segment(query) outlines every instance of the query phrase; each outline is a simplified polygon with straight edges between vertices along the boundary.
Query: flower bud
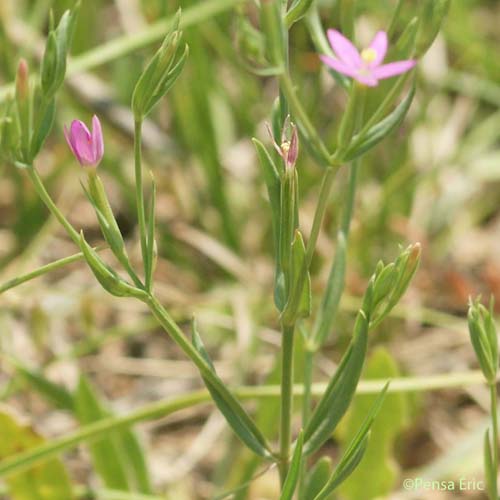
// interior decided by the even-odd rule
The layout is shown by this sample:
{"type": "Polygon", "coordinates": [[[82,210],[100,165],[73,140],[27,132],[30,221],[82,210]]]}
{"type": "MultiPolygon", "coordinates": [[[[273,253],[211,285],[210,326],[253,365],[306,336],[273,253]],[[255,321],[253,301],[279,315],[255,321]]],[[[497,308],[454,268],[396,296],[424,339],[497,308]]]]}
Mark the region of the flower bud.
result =
{"type": "Polygon", "coordinates": [[[498,341],[496,329],[493,318],[493,300],[491,300],[489,310],[481,304],[478,297],[475,301],[470,300],[468,315],[468,324],[471,341],[481,368],[485,377],[490,384],[495,383],[498,367],[498,341]]]}
{"type": "Polygon", "coordinates": [[[69,129],[64,128],[65,137],[69,146],[76,158],[82,166],[95,167],[99,164],[103,156],[104,150],[104,143],[101,125],[98,118],[95,114],[92,120],[92,134],[81,120],[73,120],[69,129]]]}
{"type": "Polygon", "coordinates": [[[173,23],[172,29],[165,38],[160,48],[151,60],[140,77],[135,87],[132,98],[132,107],[134,115],[136,121],[141,121],[152,109],[157,103],[168,91],[175,82],[181,73],[188,54],[188,48],[186,44],[183,44],[184,50],[180,51],[181,45],[182,33],[177,30],[179,22],[180,14],[178,13],[173,23]]]}

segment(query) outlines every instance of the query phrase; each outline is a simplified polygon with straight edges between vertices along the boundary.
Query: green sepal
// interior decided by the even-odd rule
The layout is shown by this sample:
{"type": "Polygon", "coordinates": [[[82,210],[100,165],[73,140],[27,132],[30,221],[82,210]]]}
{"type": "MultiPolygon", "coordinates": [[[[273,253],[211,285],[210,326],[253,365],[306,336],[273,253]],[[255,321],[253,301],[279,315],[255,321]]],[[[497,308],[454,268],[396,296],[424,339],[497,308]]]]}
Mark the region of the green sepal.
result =
{"type": "Polygon", "coordinates": [[[262,176],[266,185],[271,209],[272,222],[275,244],[275,248],[278,247],[280,207],[280,176],[277,168],[272,158],[263,144],[257,139],[253,137],[252,141],[255,147],[261,168],[262,176]]]}
{"type": "Polygon", "coordinates": [[[174,18],[170,29],[161,46],[145,68],[136,84],[132,97],[132,108],[134,115],[136,121],[142,121],[150,112],[157,103],[168,91],[175,82],[181,73],[188,54],[188,46],[184,43],[184,49],[179,57],[179,50],[181,46],[182,33],[178,30],[180,18],[180,9],[174,18]]]}
{"type": "Polygon", "coordinates": [[[294,24],[305,16],[315,0],[295,0],[288,10],[285,17],[285,23],[287,28],[290,29],[294,24]]]}
{"type": "Polygon", "coordinates": [[[88,190],[81,184],[89,201],[92,205],[96,214],[101,230],[106,241],[115,255],[120,260],[125,256],[126,258],[126,252],[124,240],[109,203],[104,187],[100,178],[93,170],[88,174],[88,190]]]}
{"type": "Polygon", "coordinates": [[[491,301],[489,310],[479,302],[480,298],[470,302],[468,314],[468,324],[471,342],[472,344],[481,369],[485,377],[490,384],[495,384],[499,361],[498,356],[498,342],[496,328],[493,319],[493,302],[491,301]]]}
{"type": "Polygon", "coordinates": [[[260,4],[261,18],[261,26],[266,38],[266,54],[269,61],[273,66],[283,67],[285,59],[285,48],[283,44],[284,37],[283,36],[284,29],[281,11],[281,0],[265,0],[260,4]]]}
{"type": "Polygon", "coordinates": [[[387,266],[379,265],[378,270],[374,276],[373,299],[371,307],[372,310],[370,328],[376,327],[391,311],[397,304],[406,291],[418,268],[420,260],[421,248],[419,244],[414,244],[406,248],[393,263],[388,264],[387,266]]]}
{"type": "MultiPolygon", "coordinates": [[[[265,458],[270,458],[271,454],[265,438],[253,421],[241,405],[229,390],[222,392],[205,377],[202,378],[215,404],[240,440],[251,450],[258,455],[265,458]]],[[[218,377],[213,364],[205,348],[201,338],[197,331],[195,322],[193,320],[192,325],[192,343],[197,352],[201,355],[213,373],[215,377],[218,377]]]]}
{"type": "Polygon", "coordinates": [[[282,315],[283,324],[290,324],[300,318],[304,318],[309,316],[311,311],[311,284],[310,275],[308,271],[305,267],[306,250],[302,235],[300,231],[296,228],[294,238],[292,244],[292,252],[291,256],[292,264],[290,271],[290,282],[288,300],[282,315]],[[305,279],[302,279],[302,274],[305,269],[305,279]],[[299,298],[298,302],[294,303],[295,296],[299,298]]]}
{"type": "Polygon", "coordinates": [[[55,99],[53,98],[43,104],[39,111],[43,113],[42,114],[35,127],[31,143],[30,153],[30,157],[33,158],[37,155],[43,146],[53,126],[56,108],[55,103],[55,99]]]}
{"type": "Polygon", "coordinates": [[[361,133],[353,137],[351,143],[346,152],[342,156],[345,161],[351,161],[371,149],[376,145],[396,128],[400,125],[407,113],[413,100],[415,93],[415,85],[412,86],[408,94],[398,106],[388,116],[372,127],[365,133],[361,133]]]}
{"type": "Polygon", "coordinates": [[[293,168],[285,170],[282,176],[280,197],[279,246],[278,261],[279,259],[279,272],[283,273],[286,293],[287,297],[289,294],[291,279],[292,253],[292,245],[297,225],[297,198],[297,171],[293,168]]]}
{"type": "Polygon", "coordinates": [[[330,438],[337,425],[347,410],[356,390],[364,363],[367,349],[369,316],[361,309],[356,318],[352,340],[326,390],[320,401],[316,407],[304,431],[305,442],[304,447],[304,453],[310,454],[318,450],[324,442],[330,438]]]}
{"type": "Polygon", "coordinates": [[[292,500],[297,486],[300,473],[303,456],[302,454],[303,448],[303,432],[301,431],[297,439],[287,475],[281,491],[280,500],[292,500]]]}
{"type": "Polygon", "coordinates": [[[387,382],[383,389],[372,406],[362,425],[357,433],[342,456],[330,479],[316,496],[313,500],[323,500],[329,496],[355,469],[362,459],[368,443],[370,429],[384,401],[389,385],[387,382]]]}

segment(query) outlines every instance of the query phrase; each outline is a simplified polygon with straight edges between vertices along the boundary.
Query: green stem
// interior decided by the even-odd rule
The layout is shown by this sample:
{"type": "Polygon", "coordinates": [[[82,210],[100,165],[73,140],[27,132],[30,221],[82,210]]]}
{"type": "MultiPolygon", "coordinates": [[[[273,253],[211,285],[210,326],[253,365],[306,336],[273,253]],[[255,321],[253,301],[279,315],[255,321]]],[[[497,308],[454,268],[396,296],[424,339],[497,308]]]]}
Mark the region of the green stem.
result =
{"type": "Polygon", "coordinates": [[[281,483],[283,485],[288,471],[291,443],[291,438],[293,406],[293,366],[294,326],[283,326],[282,330],[281,371],[281,401],[280,424],[280,460],[279,467],[281,483]]]}
{"type": "Polygon", "coordinates": [[[134,130],[134,146],[135,168],[136,207],[137,211],[139,230],[140,234],[141,250],[144,267],[148,256],[147,228],[146,224],[144,200],[143,185],[142,158],[142,120],[135,119],[134,130]]]}
{"type": "Polygon", "coordinates": [[[494,499],[498,499],[498,484],[497,480],[499,460],[498,453],[499,444],[498,433],[498,410],[497,393],[496,382],[490,384],[491,410],[493,434],[492,438],[493,468],[495,472],[494,482],[492,486],[494,499]]]}
{"type": "Polygon", "coordinates": [[[55,204],[46,190],[40,177],[33,166],[28,166],[26,170],[32,182],[37,193],[49,210],[57,219],[67,232],[75,244],[80,248],[80,236],[70,223],[61,212],[55,204]]]}
{"type": "MultiPolygon", "coordinates": [[[[304,354],[304,373],[303,388],[302,411],[302,428],[304,429],[308,423],[311,412],[312,398],[313,368],[314,358],[315,352],[306,348],[304,354]]],[[[305,493],[305,483],[307,468],[307,460],[305,456],[301,463],[299,479],[299,498],[303,498],[305,493]]]]}

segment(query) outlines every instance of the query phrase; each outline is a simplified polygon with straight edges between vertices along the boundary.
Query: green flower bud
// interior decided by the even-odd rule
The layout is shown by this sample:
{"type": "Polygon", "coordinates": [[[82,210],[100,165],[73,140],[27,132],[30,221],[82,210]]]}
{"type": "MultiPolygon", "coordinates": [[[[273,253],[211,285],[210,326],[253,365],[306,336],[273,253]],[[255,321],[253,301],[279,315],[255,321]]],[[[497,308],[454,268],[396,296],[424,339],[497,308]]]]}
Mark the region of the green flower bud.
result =
{"type": "Polygon", "coordinates": [[[490,384],[495,382],[498,369],[498,341],[496,329],[493,318],[493,300],[491,300],[489,310],[479,302],[480,297],[474,301],[470,300],[468,315],[468,324],[471,341],[481,368],[485,377],[490,384]]]}
{"type": "Polygon", "coordinates": [[[175,82],[181,73],[188,54],[188,46],[185,44],[181,44],[182,33],[177,30],[179,23],[180,11],[174,20],[172,28],[165,38],[160,48],[144,70],[135,87],[132,98],[132,108],[136,121],[141,121],[152,109],[157,103],[168,91],[175,82]]]}

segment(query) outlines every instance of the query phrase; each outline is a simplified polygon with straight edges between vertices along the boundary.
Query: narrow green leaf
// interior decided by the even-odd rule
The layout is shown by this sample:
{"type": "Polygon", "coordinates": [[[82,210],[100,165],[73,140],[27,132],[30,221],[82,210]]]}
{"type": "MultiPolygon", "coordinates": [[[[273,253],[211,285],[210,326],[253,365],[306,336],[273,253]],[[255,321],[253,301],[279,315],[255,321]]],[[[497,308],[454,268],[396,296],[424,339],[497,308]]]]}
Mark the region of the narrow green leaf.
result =
{"type": "Polygon", "coordinates": [[[371,149],[396,128],[403,120],[409,109],[415,94],[415,85],[412,86],[408,94],[402,102],[384,119],[369,129],[362,137],[354,136],[352,142],[344,156],[344,161],[350,161],[371,149]]]}
{"type": "Polygon", "coordinates": [[[74,407],[74,399],[71,393],[63,387],[47,379],[43,373],[34,371],[22,365],[17,361],[12,360],[16,368],[17,373],[30,384],[30,388],[34,389],[58,408],[66,410],[73,411],[74,407]]]}
{"type": "Polygon", "coordinates": [[[300,473],[300,469],[302,461],[303,441],[303,432],[301,431],[299,435],[296,443],[295,448],[290,465],[290,467],[281,491],[280,500],[292,500],[298,481],[300,473]]]}
{"type": "Polygon", "coordinates": [[[154,491],[151,482],[151,480],[144,450],[135,432],[130,428],[125,428],[116,433],[116,440],[123,458],[129,479],[131,485],[136,492],[147,494],[152,494],[154,491]]]}
{"type": "MultiPolygon", "coordinates": [[[[241,405],[229,391],[221,391],[206,378],[203,377],[204,382],[211,395],[214,402],[223,415],[230,426],[236,434],[246,446],[257,454],[263,457],[269,458],[270,454],[268,446],[265,438],[241,405]]],[[[193,322],[192,327],[192,339],[193,345],[198,352],[205,360],[211,368],[215,376],[217,376],[213,365],[193,322]]]]}
{"type": "MultiPolygon", "coordinates": [[[[12,500],[70,500],[74,498],[70,481],[65,468],[60,459],[54,458],[43,463],[19,473],[13,474],[5,479],[9,495],[8,498],[12,500]]],[[[23,451],[40,446],[46,441],[31,427],[18,421],[13,415],[4,410],[0,414],[0,427],[1,431],[0,448],[0,460],[23,451]]]]}
{"type": "Polygon", "coordinates": [[[335,253],[334,262],[330,272],[324,296],[319,310],[316,319],[312,335],[312,343],[315,348],[319,348],[325,341],[332,329],[344,287],[345,273],[346,269],[347,243],[344,233],[339,231],[335,253]]]}
{"type": "Polygon", "coordinates": [[[367,446],[370,429],[382,405],[390,383],[387,383],[372,406],[363,423],[358,432],[353,439],[335,469],[333,474],[327,483],[313,500],[323,500],[337,488],[355,469],[363,457],[367,446]]]}
{"type": "Polygon", "coordinates": [[[369,319],[363,310],[359,310],[356,320],[352,341],[342,359],[323,396],[314,411],[304,433],[305,440],[304,451],[307,454],[313,453],[328,439],[347,410],[354,394],[360,377],[366,354],[369,319]]]}
{"type": "Polygon", "coordinates": [[[307,476],[305,489],[304,492],[304,500],[313,500],[323,488],[329,479],[332,473],[332,461],[330,457],[324,456],[317,461],[307,476]]]}
{"type": "MultiPolygon", "coordinates": [[[[375,498],[384,498],[392,492],[398,481],[399,469],[394,454],[396,440],[407,423],[408,415],[408,395],[401,393],[388,393],[385,399],[384,404],[370,430],[370,439],[362,462],[348,479],[339,488],[338,494],[347,500],[371,500],[375,498]]],[[[378,395],[356,395],[342,424],[341,433],[342,449],[346,449],[350,441],[357,433],[378,395]]],[[[368,360],[363,376],[363,380],[386,380],[399,377],[398,366],[388,350],[382,347],[377,347],[368,360]]]]}
{"type": "MultiPolygon", "coordinates": [[[[101,478],[105,486],[115,489],[130,491],[123,459],[120,453],[120,449],[117,444],[115,435],[108,435],[95,442],[89,444],[95,469],[101,478]]],[[[85,425],[102,419],[110,415],[102,407],[99,399],[89,381],[82,375],[80,378],[75,397],[75,407],[77,416],[82,425],[85,425]]]]}

